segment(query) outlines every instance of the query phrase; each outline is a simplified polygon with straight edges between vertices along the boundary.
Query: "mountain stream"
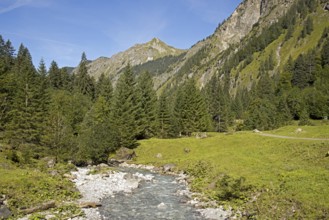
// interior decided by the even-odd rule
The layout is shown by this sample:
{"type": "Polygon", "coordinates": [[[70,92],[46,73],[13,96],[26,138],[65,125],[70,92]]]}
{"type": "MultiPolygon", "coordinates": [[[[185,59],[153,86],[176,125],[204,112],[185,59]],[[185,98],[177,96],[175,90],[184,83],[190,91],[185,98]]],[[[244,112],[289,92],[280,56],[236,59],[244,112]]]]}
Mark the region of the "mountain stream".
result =
{"type": "Polygon", "coordinates": [[[144,175],[152,175],[154,179],[140,182],[139,187],[135,189],[130,193],[120,192],[101,201],[102,206],[99,211],[103,219],[109,219],[114,220],[118,219],[151,220],[160,219],[164,220],[166,219],[170,220],[175,219],[175,220],[184,219],[193,220],[204,219],[198,211],[191,205],[187,203],[188,198],[178,192],[186,190],[186,186],[176,180],[174,176],[152,173],[149,171],[139,170],[127,168],[123,168],[122,172],[126,172],[135,175],[140,173],[144,175]]]}

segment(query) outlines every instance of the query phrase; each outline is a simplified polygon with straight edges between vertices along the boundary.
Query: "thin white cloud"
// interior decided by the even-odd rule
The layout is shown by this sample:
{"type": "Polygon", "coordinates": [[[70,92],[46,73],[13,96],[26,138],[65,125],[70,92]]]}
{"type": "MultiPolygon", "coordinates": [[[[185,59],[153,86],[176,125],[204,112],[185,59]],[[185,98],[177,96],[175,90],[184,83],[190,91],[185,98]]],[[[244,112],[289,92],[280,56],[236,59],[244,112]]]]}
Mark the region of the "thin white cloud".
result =
{"type": "Polygon", "coordinates": [[[25,6],[42,7],[48,6],[50,4],[51,0],[17,0],[13,1],[9,0],[5,0],[1,3],[0,4],[0,14],[6,13],[25,6]]]}

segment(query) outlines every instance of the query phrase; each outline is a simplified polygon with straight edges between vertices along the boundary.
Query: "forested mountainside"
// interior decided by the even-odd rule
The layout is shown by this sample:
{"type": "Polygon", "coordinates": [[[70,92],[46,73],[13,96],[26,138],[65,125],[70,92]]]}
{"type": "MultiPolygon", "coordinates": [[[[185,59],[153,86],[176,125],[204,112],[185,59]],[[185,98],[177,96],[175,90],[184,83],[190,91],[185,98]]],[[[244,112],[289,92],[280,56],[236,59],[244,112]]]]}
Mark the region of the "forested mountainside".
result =
{"type": "Polygon", "coordinates": [[[71,74],[67,73],[67,68],[60,69],[54,60],[48,69],[42,60],[37,68],[34,68],[29,50],[22,44],[16,53],[9,40],[0,38],[1,59],[0,122],[1,139],[13,149],[26,152],[27,157],[37,157],[41,154],[50,154],[65,160],[73,160],[79,165],[88,161],[99,162],[107,159],[109,153],[121,147],[134,148],[137,144],[137,140],[153,137],[168,138],[200,132],[209,131],[225,132],[233,130],[255,129],[264,130],[276,128],[296,120],[301,124],[311,124],[310,119],[326,119],[329,114],[329,55],[329,12],[324,9],[325,1],[304,0],[288,1],[267,1],[245,0],[230,17],[218,27],[213,35],[197,44],[187,51],[177,50],[156,39],[144,45],[138,45],[118,56],[123,63],[117,67],[117,75],[110,75],[105,71],[99,75],[90,73],[96,61],[90,63],[84,53],[79,66],[71,74]],[[136,59],[125,59],[123,54],[136,54],[136,50],[144,51],[143,61],[136,59]],[[148,53],[142,48],[147,48],[153,52],[148,53]],[[113,89],[114,78],[117,83],[113,89]]]}

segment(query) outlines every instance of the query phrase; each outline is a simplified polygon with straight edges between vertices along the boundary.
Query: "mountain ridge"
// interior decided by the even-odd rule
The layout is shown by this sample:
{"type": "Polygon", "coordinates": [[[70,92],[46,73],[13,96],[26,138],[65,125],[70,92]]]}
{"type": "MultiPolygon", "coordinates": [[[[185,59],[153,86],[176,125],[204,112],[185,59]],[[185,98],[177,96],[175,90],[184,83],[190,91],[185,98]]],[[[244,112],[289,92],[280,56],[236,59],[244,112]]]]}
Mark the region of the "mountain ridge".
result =
{"type": "Polygon", "coordinates": [[[88,73],[96,79],[103,73],[108,76],[115,82],[124,68],[128,65],[135,66],[167,56],[175,56],[185,52],[186,51],[182,49],[178,49],[168,45],[162,41],[158,38],[155,37],[149,41],[145,43],[140,43],[136,44],[128,49],[115,54],[110,57],[100,57],[94,60],[87,65],[88,69],[88,73]]]}

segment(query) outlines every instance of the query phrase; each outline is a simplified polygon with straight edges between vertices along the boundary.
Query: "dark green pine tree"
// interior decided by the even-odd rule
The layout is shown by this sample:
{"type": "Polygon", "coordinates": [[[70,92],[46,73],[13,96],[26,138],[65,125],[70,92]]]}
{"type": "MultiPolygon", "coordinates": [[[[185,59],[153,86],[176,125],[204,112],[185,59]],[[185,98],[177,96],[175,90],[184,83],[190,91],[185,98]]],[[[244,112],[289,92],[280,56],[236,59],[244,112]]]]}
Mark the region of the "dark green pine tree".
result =
{"type": "Polygon", "coordinates": [[[240,89],[238,89],[235,97],[234,98],[233,103],[232,101],[232,106],[231,108],[235,115],[235,118],[238,119],[242,119],[243,117],[244,110],[243,101],[243,97],[242,90],[240,89]]]}
{"type": "Polygon", "coordinates": [[[100,96],[104,97],[108,103],[112,99],[113,93],[113,88],[112,83],[109,77],[105,76],[103,72],[96,83],[95,93],[95,97],[97,98],[100,96]]]}
{"type": "Polygon", "coordinates": [[[200,90],[196,88],[195,82],[192,78],[185,83],[185,84],[178,93],[176,100],[175,110],[175,114],[179,127],[178,127],[181,134],[191,136],[192,132],[207,131],[210,126],[210,121],[206,106],[205,101],[201,94],[200,90]]]}
{"type": "Polygon", "coordinates": [[[230,124],[232,120],[230,99],[229,90],[229,82],[228,77],[224,77],[224,89],[221,83],[221,81],[216,74],[206,86],[204,90],[207,106],[208,112],[212,118],[212,126],[214,131],[218,132],[223,131],[227,131],[230,124]]]}
{"type": "Polygon", "coordinates": [[[56,62],[54,61],[52,61],[48,72],[48,76],[50,87],[54,89],[61,89],[63,87],[62,82],[61,72],[56,62]]]}
{"type": "Polygon", "coordinates": [[[280,95],[279,98],[277,106],[277,114],[276,121],[277,127],[288,125],[291,121],[293,119],[287,103],[287,99],[286,95],[280,95]]]}
{"type": "Polygon", "coordinates": [[[168,95],[164,92],[159,98],[158,106],[157,111],[157,136],[161,138],[165,138],[176,137],[177,135],[174,128],[175,122],[172,114],[170,108],[168,101],[168,95]]]}
{"type": "Polygon", "coordinates": [[[7,42],[4,41],[1,35],[0,36],[0,130],[4,129],[5,125],[8,121],[8,113],[10,109],[12,103],[13,93],[15,88],[14,84],[15,80],[14,78],[11,70],[13,69],[14,65],[14,51],[15,51],[11,44],[12,43],[8,40],[7,42]]]}
{"type": "Polygon", "coordinates": [[[38,80],[36,86],[37,87],[37,91],[35,99],[36,106],[35,113],[37,115],[38,125],[39,140],[37,141],[41,142],[41,139],[44,134],[47,118],[48,120],[48,106],[50,101],[49,86],[49,82],[47,78],[47,72],[45,64],[43,59],[40,60],[39,66],[37,70],[38,77],[37,78],[38,80]]]}
{"type": "Polygon", "coordinates": [[[71,77],[66,68],[61,68],[60,70],[61,80],[62,88],[60,88],[68,91],[73,91],[73,82],[71,81],[72,79],[72,75],[71,77]]]}
{"type": "Polygon", "coordinates": [[[76,76],[76,87],[77,91],[83,94],[88,96],[93,99],[94,98],[95,86],[94,79],[88,75],[87,63],[88,61],[86,57],[86,55],[83,51],[80,63],[78,68],[78,72],[76,76]]]}
{"type": "Polygon", "coordinates": [[[136,84],[135,79],[132,73],[130,66],[128,65],[124,72],[120,77],[117,83],[113,101],[112,114],[111,120],[113,129],[116,129],[117,133],[116,140],[117,138],[117,146],[122,147],[133,148],[137,146],[136,137],[137,134],[135,118],[136,120],[136,84]]]}
{"type": "Polygon", "coordinates": [[[270,78],[268,73],[266,72],[261,72],[261,78],[260,78],[256,88],[257,96],[258,97],[262,99],[273,100],[274,98],[274,89],[273,80],[270,78]]]}
{"type": "Polygon", "coordinates": [[[78,157],[81,162],[91,160],[95,163],[106,162],[108,158],[109,153],[115,151],[117,146],[115,142],[115,129],[112,129],[110,121],[110,105],[107,101],[105,97],[99,96],[93,106],[88,113],[87,113],[81,126],[81,138],[79,138],[79,148],[78,157]]]}
{"type": "Polygon", "coordinates": [[[153,87],[154,87],[152,77],[148,71],[144,72],[138,77],[136,91],[137,101],[136,99],[137,109],[136,115],[137,133],[138,131],[137,138],[142,139],[153,137],[156,133],[156,119],[157,111],[156,113],[157,103],[157,97],[153,87]]]}
{"type": "Polygon", "coordinates": [[[326,65],[329,66],[329,40],[327,40],[325,44],[323,46],[321,53],[322,62],[322,66],[325,67],[326,65]]]}
{"type": "Polygon", "coordinates": [[[37,103],[38,88],[37,84],[39,80],[35,69],[32,63],[32,59],[28,49],[21,45],[19,49],[15,64],[14,70],[14,74],[16,82],[16,87],[13,99],[13,103],[11,111],[9,112],[10,116],[10,121],[7,126],[7,135],[9,139],[11,144],[15,147],[19,146],[26,143],[31,144],[38,144],[40,137],[39,129],[40,123],[40,115],[36,112],[38,112],[38,101],[37,103]]]}
{"type": "Polygon", "coordinates": [[[265,130],[270,130],[276,128],[276,107],[270,100],[264,99],[256,98],[251,104],[248,110],[248,111],[247,117],[244,123],[246,128],[252,130],[252,129],[265,130]]]}

